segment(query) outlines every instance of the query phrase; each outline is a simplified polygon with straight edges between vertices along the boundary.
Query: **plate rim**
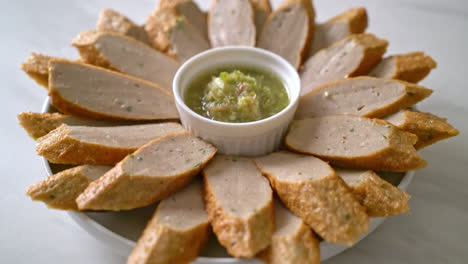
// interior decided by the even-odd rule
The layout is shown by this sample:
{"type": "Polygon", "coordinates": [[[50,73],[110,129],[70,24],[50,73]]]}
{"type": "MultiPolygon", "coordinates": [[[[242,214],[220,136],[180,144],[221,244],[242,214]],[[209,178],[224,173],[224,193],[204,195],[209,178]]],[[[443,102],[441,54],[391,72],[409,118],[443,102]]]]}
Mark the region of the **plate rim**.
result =
{"type": "MultiPolygon", "coordinates": [[[[105,245],[119,255],[126,259],[137,243],[114,232],[95,221],[86,214],[82,212],[67,211],[68,216],[91,236],[105,245]]],[[[320,244],[321,261],[328,259],[341,253],[347,249],[351,248],[374,231],[379,226],[388,218],[382,217],[374,217],[370,219],[370,224],[369,231],[362,235],[356,243],[352,246],[347,246],[339,244],[334,244],[323,241],[320,244]]],[[[235,263],[247,263],[251,260],[234,258],[224,258],[198,257],[192,264],[204,264],[235,263]]],[[[397,187],[406,191],[414,176],[415,171],[407,171],[400,182],[397,187]]],[[[46,158],[42,157],[42,165],[48,177],[49,176],[53,175],[49,162],[46,158]]],[[[42,106],[41,113],[48,113],[51,109],[50,98],[47,97],[42,106]]]]}

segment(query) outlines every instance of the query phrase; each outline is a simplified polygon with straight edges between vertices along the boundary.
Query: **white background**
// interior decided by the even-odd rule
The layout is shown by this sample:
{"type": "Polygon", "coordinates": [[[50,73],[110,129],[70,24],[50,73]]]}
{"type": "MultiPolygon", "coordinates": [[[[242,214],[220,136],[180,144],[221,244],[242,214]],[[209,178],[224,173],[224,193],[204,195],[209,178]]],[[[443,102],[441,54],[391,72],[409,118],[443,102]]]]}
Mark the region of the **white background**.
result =
{"type": "MultiPolygon", "coordinates": [[[[431,1],[427,0],[375,0],[371,1],[355,0],[315,0],[319,22],[352,6],[365,6],[370,16],[370,26],[368,31],[390,41],[389,53],[399,53],[422,50],[434,57],[438,63],[438,67],[422,84],[434,90],[434,94],[420,105],[420,109],[448,117],[451,123],[462,132],[459,136],[423,150],[422,154],[429,163],[428,167],[416,173],[415,179],[408,189],[412,197],[410,203],[412,214],[390,218],[373,233],[353,248],[325,262],[338,264],[347,263],[468,263],[468,123],[468,87],[467,83],[468,73],[466,62],[468,58],[468,1],[462,0],[431,1]]],[[[0,186],[0,202],[3,207],[0,212],[0,263],[126,263],[123,259],[82,230],[64,212],[47,209],[42,203],[32,202],[24,193],[25,188],[45,176],[40,159],[35,153],[34,143],[17,124],[16,115],[24,110],[38,111],[47,95],[45,89],[37,85],[18,69],[31,51],[75,59],[78,55],[69,43],[79,32],[94,28],[98,13],[102,8],[111,7],[126,14],[140,24],[156,5],[156,1],[90,0],[57,1],[51,0],[31,1],[21,0],[14,1],[0,0],[0,75],[3,80],[0,119],[0,144],[2,152],[0,163],[2,171],[0,186]]],[[[209,6],[209,1],[197,1],[205,7],[209,6]]]]}

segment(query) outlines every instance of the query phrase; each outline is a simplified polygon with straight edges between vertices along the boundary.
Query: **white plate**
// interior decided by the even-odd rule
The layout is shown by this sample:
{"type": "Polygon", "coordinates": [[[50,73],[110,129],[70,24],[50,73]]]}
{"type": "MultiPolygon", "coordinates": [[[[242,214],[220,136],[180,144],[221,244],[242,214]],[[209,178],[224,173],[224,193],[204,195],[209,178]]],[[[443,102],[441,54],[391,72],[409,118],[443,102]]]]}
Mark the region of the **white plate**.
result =
{"type": "MultiPolygon", "coordinates": [[[[135,245],[136,241],[153,213],[156,205],[146,207],[128,211],[116,212],[101,212],[97,213],[89,212],[84,213],[78,212],[68,212],[71,218],[87,232],[123,257],[127,257],[130,253],[135,245]]],[[[229,256],[224,248],[217,243],[216,239],[213,235],[199,258],[192,263],[197,264],[203,264],[238,263],[246,264],[263,263],[255,259],[250,260],[242,259],[236,259],[229,256]]],[[[401,173],[380,173],[378,174],[401,189],[406,190],[409,184],[413,180],[414,171],[410,171],[405,174],[401,173]]],[[[342,245],[333,244],[322,241],[320,244],[321,256],[321,260],[323,261],[340,253],[350,247],[342,245]]],[[[48,176],[66,168],[64,165],[51,164],[43,157],[43,164],[48,176]]],[[[367,236],[381,224],[386,218],[371,218],[369,232],[361,236],[360,240],[367,236]]],[[[42,112],[55,112],[47,98],[42,108],[42,112]]]]}

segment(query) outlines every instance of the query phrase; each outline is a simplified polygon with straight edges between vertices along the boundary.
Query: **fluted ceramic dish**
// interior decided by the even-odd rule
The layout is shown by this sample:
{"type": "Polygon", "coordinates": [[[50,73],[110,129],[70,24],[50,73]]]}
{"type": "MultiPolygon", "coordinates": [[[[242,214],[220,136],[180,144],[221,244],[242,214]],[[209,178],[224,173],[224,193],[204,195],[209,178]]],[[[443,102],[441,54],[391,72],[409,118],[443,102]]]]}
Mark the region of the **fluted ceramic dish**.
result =
{"type": "MultiPolygon", "coordinates": [[[[156,205],[152,205],[147,207],[126,211],[116,212],[68,212],[69,216],[80,226],[93,237],[100,241],[121,256],[126,257],[130,254],[147,223],[155,211],[156,205]]],[[[217,242],[216,238],[212,235],[209,242],[194,264],[218,264],[222,263],[239,264],[259,264],[263,262],[256,259],[238,259],[230,257],[225,249],[217,242]]],[[[406,190],[413,178],[414,171],[410,171],[406,173],[379,173],[380,176],[402,190],[406,190]]],[[[342,245],[328,243],[323,240],[320,244],[321,260],[325,260],[338,254],[350,247],[342,245]]],[[[70,167],[66,165],[61,165],[49,163],[44,157],[43,164],[48,176],[70,167]]],[[[362,235],[360,239],[363,239],[384,222],[385,218],[371,218],[369,232],[362,235]]],[[[57,111],[50,104],[49,99],[46,99],[42,108],[42,112],[52,113],[57,111]]]]}

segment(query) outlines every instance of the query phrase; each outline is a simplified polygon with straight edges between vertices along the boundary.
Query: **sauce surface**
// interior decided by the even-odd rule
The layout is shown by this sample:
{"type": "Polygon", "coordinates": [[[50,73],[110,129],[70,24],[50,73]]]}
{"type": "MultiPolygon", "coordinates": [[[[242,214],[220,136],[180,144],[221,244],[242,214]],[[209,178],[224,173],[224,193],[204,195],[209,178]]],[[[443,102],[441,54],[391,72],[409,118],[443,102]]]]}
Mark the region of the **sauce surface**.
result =
{"type": "Polygon", "coordinates": [[[289,96],[283,83],[275,74],[257,69],[243,68],[236,67],[211,71],[201,75],[190,83],[184,95],[184,99],[187,106],[197,113],[207,118],[218,121],[236,123],[251,122],[267,118],[277,113],[286,108],[289,103],[289,96]]]}

